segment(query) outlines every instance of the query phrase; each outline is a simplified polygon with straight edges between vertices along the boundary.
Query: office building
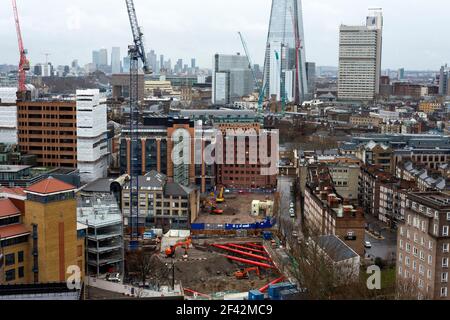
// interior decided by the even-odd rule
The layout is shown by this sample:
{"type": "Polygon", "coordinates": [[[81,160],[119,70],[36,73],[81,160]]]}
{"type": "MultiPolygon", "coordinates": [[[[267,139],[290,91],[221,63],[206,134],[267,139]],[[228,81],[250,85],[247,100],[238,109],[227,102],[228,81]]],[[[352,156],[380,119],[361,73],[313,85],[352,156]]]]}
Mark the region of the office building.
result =
{"type": "Polygon", "coordinates": [[[120,47],[114,47],[112,48],[111,59],[111,70],[112,74],[117,74],[121,73],[121,60],[120,47]]]}
{"type": "Polygon", "coordinates": [[[301,104],[305,100],[308,90],[306,67],[305,39],[303,28],[302,4],[301,0],[273,0],[272,4],[268,35],[266,46],[265,63],[266,68],[263,82],[268,84],[266,95],[269,97],[275,96],[277,101],[281,101],[284,96],[287,101],[294,101],[301,104]]]}
{"type": "Polygon", "coordinates": [[[151,50],[148,54],[147,56],[148,62],[150,66],[153,73],[155,74],[159,74],[160,70],[160,66],[157,59],[157,56],[154,50],[151,50]]]}
{"type": "Polygon", "coordinates": [[[397,241],[397,278],[399,286],[407,286],[413,290],[412,294],[420,299],[449,300],[449,276],[450,242],[449,230],[450,226],[450,204],[449,197],[438,192],[409,193],[404,204],[405,218],[404,223],[400,224],[397,241]]]}
{"type": "Polygon", "coordinates": [[[130,58],[128,56],[123,58],[122,71],[123,73],[127,73],[127,75],[130,71],[130,58]]]}
{"type": "Polygon", "coordinates": [[[213,66],[213,79],[212,102],[213,104],[226,105],[231,104],[235,101],[239,100],[244,96],[251,94],[254,90],[254,82],[251,71],[248,67],[248,58],[239,54],[233,55],[216,54],[214,57],[213,66]]]}
{"type": "Polygon", "coordinates": [[[107,172],[107,159],[108,155],[107,144],[107,115],[106,104],[100,104],[100,94],[98,89],[90,89],[86,90],[77,90],[76,94],[77,140],[77,166],[80,172],[81,180],[84,184],[106,176],[107,172]]]}
{"type": "Polygon", "coordinates": [[[32,101],[21,101],[17,102],[18,121],[18,135],[19,145],[21,152],[32,155],[36,155],[38,165],[46,167],[62,167],[77,168],[77,136],[76,113],[76,102],[72,99],[40,99],[32,101]]]}
{"type": "Polygon", "coordinates": [[[379,94],[381,70],[382,42],[383,20],[381,9],[371,9],[365,26],[351,26],[341,25],[340,30],[339,57],[338,96],[338,100],[349,101],[369,101],[375,99],[379,94]]]}
{"type": "Polygon", "coordinates": [[[446,95],[450,95],[450,85],[449,87],[450,79],[450,68],[446,65],[441,67],[439,75],[439,95],[446,96],[446,95]]]}
{"type": "Polygon", "coordinates": [[[100,55],[99,51],[93,51],[92,54],[92,63],[96,69],[97,68],[100,64],[100,55]]]}

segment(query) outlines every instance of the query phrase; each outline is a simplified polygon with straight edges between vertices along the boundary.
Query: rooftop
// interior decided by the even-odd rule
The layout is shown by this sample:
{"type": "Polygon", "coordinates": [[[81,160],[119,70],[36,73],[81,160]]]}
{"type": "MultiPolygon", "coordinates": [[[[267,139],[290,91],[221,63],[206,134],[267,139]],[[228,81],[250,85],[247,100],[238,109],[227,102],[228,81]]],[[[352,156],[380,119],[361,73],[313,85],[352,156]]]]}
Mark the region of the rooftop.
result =
{"type": "Polygon", "coordinates": [[[31,166],[19,165],[0,165],[0,172],[5,173],[15,173],[31,168],[31,166]]]}
{"type": "Polygon", "coordinates": [[[74,186],[51,177],[50,177],[46,179],[33,185],[26,189],[25,188],[25,192],[43,194],[50,194],[62,192],[69,191],[76,189],[74,186]]]}
{"type": "Polygon", "coordinates": [[[5,227],[0,227],[0,238],[1,240],[5,240],[11,238],[20,237],[18,236],[26,235],[30,234],[30,231],[22,224],[12,224],[14,225],[3,226],[5,227]]]}
{"type": "Polygon", "coordinates": [[[319,247],[321,247],[334,262],[338,262],[347,260],[353,258],[359,257],[359,255],[352,249],[340,239],[334,235],[326,235],[318,238],[316,242],[319,247]]]}
{"type": "Polygon", "coordinates": [[[0,218],[5,218],[11,216],[17,215],[21,213],[19,209],[13,204],[11,200],[7,199],[0,199],[0,218]]]}

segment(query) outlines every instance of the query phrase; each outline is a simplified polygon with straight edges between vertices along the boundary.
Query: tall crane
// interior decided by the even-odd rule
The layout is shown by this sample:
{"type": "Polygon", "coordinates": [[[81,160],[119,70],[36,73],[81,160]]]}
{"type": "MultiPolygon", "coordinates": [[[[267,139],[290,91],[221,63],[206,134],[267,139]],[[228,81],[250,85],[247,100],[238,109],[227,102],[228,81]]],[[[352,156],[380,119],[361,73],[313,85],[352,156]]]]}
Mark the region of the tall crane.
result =
{"type": "Polygon", "coordinates": [[[133,38],[134,44],[128,47],[128,52],[130,59],[130,87],[129,91],[130,107],[130,136],[131,140],[130,149],[130,188],[130,214],[129,225],[131,228],[131,240],[134,244],[139,236],[139,182],[138,182],[140,171],[137,164],[140,156],[137,151],[139,142],[139,96],[138,92],[139,84],[139,59],[143,64],[143,70],[145,74],[151,73],[145,52],[143,37],[143,33],[138,23],[136,12],[133,0],[125,0],[128,12],[133,38]]]}
{"type": "Polygon", "coordinates": [[[247,44],[241,32],[238,32],[246,55],[248,60],[249,66],[249,68],[252,72],[253,77],[259,93],[258,102],[258,114],[261,114],[262,110],[262,108],[265,92],[267,85],[267,81],[262,87],[257,80],[256,74],[254,68],[250,54],[248,49],[247,44]]]}
{"type": "Polygon", "coordinates": [[[26,71],[30,71],[30,65],[28,60],[26,56],[27,51],[24,47],[23,43],[21,30],[16,0],[12,0],[12,4],[13,8],[16,27],[20,57],[19,66],[18,76],[19,76],[17,96],[19,100],[24,98],[26,94],[27,89],[25,84],[26,80],[26,71]]]}

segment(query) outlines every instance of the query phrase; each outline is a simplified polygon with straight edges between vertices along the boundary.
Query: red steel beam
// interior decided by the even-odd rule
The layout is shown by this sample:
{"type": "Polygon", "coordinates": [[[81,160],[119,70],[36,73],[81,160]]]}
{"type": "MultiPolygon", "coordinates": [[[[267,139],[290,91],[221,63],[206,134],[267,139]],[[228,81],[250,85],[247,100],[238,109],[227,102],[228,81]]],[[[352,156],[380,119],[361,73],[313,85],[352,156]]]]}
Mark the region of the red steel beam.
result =
{"type": "Polygon", "coordinates": [[[283,276],[279,278],[278,278],[266,285],[260,289],[258,290],[262,293],[263,293],[271,286],[269,285],[273,285],[280,282],[284,280],[286,278],[283,276]]]}
{"type": "Polygon", "coordinates": [[[275,269],[275,267],[267,264],[250,260],[237,257],[234,256],[224,255],[228,259],[240,262],[247,264],[253,265],[269,269],[275,269]]]}
{"type": "Polygon", "coordinates": [[[256,252],[266,254],[268,253],[266,251],[252,248],[244,247],[246,246],[230,243],[225,245],[236,248],[241,249],[250,250],[248,251],[256,252]]]}
{"type": "Polygon", "coordinates": [[[200,293],[196,291],[186,288],[183,289],[183,290],[190,293],[200,295],[198,296],[208,297],[206,298],[211,298],[211,297],[205,294],[200,293]]]}
{"type": "Polygon", "coordinates": [[[263,249],[264,249],[264,246],[252,243],[246,243],[245,245],[256,248],[263,249]]]}
{"type": "Polygon", "coordinates": [[[228,251],[242,255],[260,260],[263,260],[271,262],[273,261],[269,258],[262,256],[246,252],[230,248],[226,246],[214,244],[211,245],[214,246],[214,247],[228,251]]]}

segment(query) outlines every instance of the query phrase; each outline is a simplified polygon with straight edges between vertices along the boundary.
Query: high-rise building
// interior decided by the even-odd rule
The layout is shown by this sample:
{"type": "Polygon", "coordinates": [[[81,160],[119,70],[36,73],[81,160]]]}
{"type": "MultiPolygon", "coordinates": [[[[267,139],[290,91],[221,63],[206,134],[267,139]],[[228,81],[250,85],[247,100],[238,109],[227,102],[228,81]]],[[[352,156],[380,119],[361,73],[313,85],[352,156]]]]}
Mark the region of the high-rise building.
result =
{"type": "Polygon", "coordinates": [[[230,104],[244,96],[252,93],[254,89],[254,80],[251,71],[248,67],[248,58],[239,54],[233,55],[216,54],[214,57],[213,66],[213,79],[212,102],[215,104],[230,104]]]}
{"type": "Polygon", "coordinates": [[[87,90],[77,90],[76,95],[77,129],[77,166],[80,172],[81,182],[86,183],[105,177],[107,173],[107,115],[106,104],[100,104],[100,94],[98,89],[89,89],[87,90]]]}
{"type": "Polygon", "coordinates": [[[287,101],[294,101],[298,103],[304,101],[307,90],[305,40],[303,28],[302,5],[301,0],[273,0],[272,5],[268,36],[266,46],[264,82],[268,84],[266,94],[270,96],[275,95],[278,101],[287,96],[287,101]]]}
{"type": "Polygon", "coordinates": [[[398,72],[398,80],[404,80],[405,78],[405,70],[404,68],[400,68],[398,72]]]}
{"type": "Polygon", "coordinates": [[[93,51],[92,54],[92,61],[93,65],[97,68],[100,64],[100,55],[99,51],[93,51]]]}
{"type": "Polygon", "coordinates": [[[442,66],[440,70],[439,81],[439,95],[445,96],[446,95],[450,95],[450,88],[449,84],[450,80],[450,68],[446,65],[444,66],[442,66]]]}
{"type": "Polygon", "coordinates": [[[108,65],[108,50],[106,49],[100,49],[99,52],[99,63],[97,63],[101,66],[104,66],[108,65]]]}
{"type": "Polygon", "coordinates": [[[147,56],[149,64],[153,73],[156,74],[158,74],[160,70],[160,68],[157,60],[157,56],[154,50],[151,50],[148,54],[147,56]]]}
{"type": "Polygon", "coordinates": [[[164,59],[164,55],[160,55],[160,69],[164,69],[165,67],[164,59]]]}
{"type": "Polygon", "coordinates": [[[120,58],[121,56],[120,51],[120,47],[114,47],[112,48],[111,59],[111,66],[112,74],[116,74],[121,73],[121,63],[120,58]]]}
{"type": "Polygon", "coordinates": [[[196,60],[197,59],[193,58],[191,60],[191,68],[194,70],[196,67],[196,60]]]}
{"type": "Polygon", "coordinates": [[[307,97],[310,99],[314,98],[315,89],[316,73],[316,64],[313,62],[306,62],[307,83],[308,85],[308,93],[307,97]]]}
{"type": "Polygon", "coordinates": [[[381,9],[371,9],[365,26],[353,26],[341,25],[340,30],[339,57],[338,96],[339,100],[360,101],[369,101],[375,99],[379,92],[381,72],[382,42],[383,18],[381,9]]]}
{"type": "Polygon", "coordinates": [[[122,69],[123,73],[129,73],[130,71],[130,58],[127,56],[123,58],[123,67],[122,69]]]}

